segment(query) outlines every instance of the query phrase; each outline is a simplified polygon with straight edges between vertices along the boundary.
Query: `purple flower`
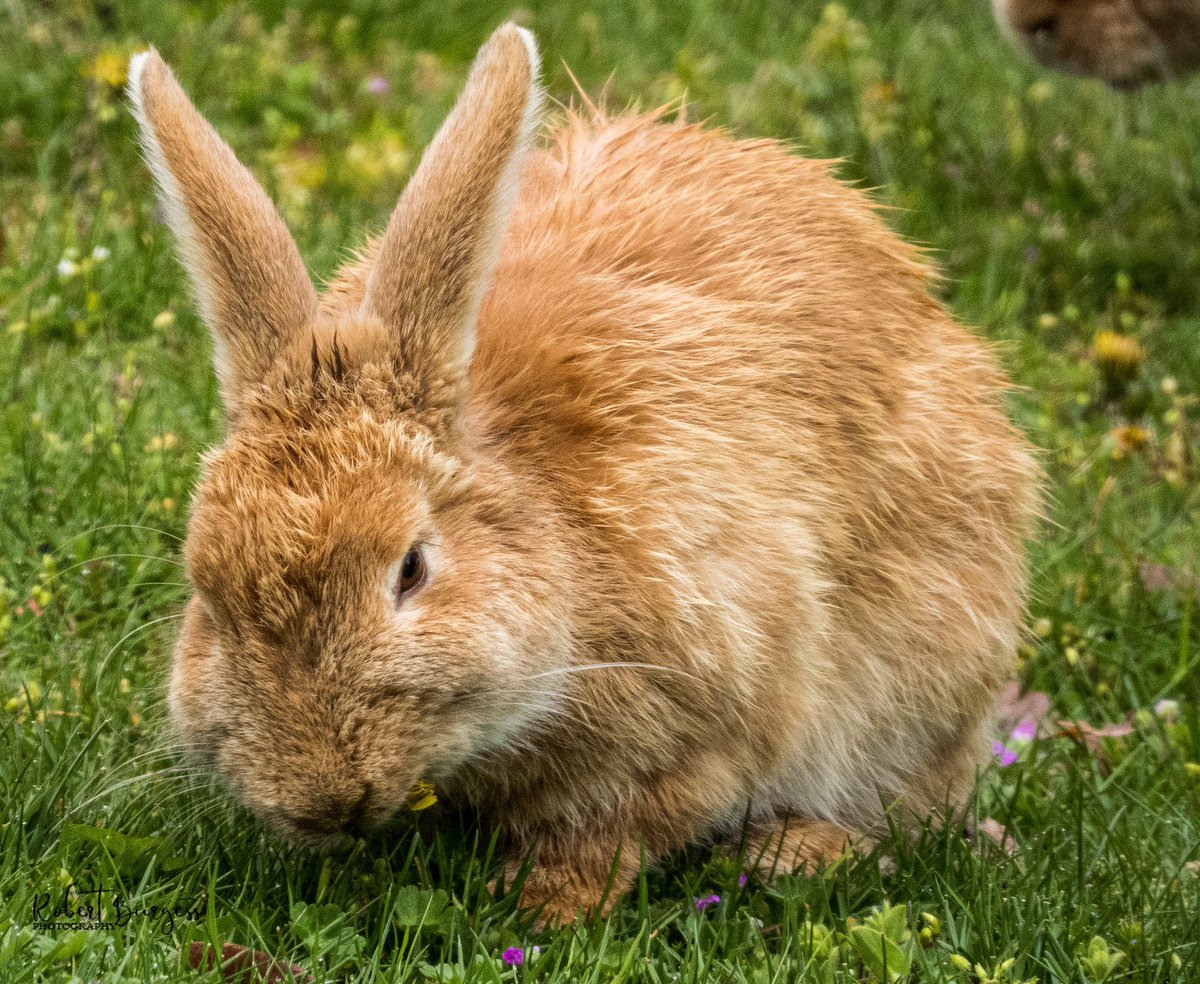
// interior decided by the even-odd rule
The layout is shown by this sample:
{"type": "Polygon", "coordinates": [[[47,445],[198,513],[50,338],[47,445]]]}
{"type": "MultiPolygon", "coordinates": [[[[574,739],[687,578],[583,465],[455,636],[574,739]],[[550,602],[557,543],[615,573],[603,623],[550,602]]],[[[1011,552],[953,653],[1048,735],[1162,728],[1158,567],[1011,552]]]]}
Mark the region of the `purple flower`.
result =
{"type": "Polygon", "coordinates": [[[747,873],[743,872],[739,875],[738,882],[739,887],[746,887],[748,880],[747,873]]]}
{"type": "Polygon", "coordinates": [[[366,85],[367,91],[375,95],[385,95],[390,92],[391,86],[388,80],[383,77],[378,75],[374,75],[369,78],[366,85]]]}
{"type": "Polygon", "coordinates": [[[1037,725],[1033,719],[1029,718],[1023,718],[1013,730],[1011,734],[1011,738],[1019,742],[1030,742],[1036,737],[1037,725]]]}
{"type": "Polygon", "coordinates": [[[1017,761],[1018,757],[1017,753],[1009,748],[1000,741],[997,740],[992,742],[992,750],[1001,767],[1008,767],[1017,761]]]}
{"type": "Polygon", "coordinates": [[[524,950],[519,947],[510,947],[503,952],[501,959],[504,964],[509,967],[518,967],[524,964],[525,958],[524,950]]]}
{"type": "Polygon", "coordinates": [[[716,894],[703,897],[697,897],[695,901],[695,907],[698,912],[704,912],[707,908],[721,903],[721,897],[716,894]]]}

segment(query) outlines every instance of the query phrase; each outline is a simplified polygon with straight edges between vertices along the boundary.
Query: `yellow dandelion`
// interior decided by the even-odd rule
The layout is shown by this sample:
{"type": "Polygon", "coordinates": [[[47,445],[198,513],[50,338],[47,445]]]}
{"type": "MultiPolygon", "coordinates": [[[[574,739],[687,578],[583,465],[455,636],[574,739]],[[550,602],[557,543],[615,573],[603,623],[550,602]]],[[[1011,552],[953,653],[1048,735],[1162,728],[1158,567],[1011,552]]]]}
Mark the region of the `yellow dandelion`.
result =
{"type": "Polygon", "coordinates": [[[121,52],[110,49],[102,52],[93,60],[84,73],[96,81],[105,85],[114,90],[119,90],[123,88],[127,79],[128,57],[121,52]]]}
{"type": "Polygon", "coordinates": [[[1142,451],[1148,446],[1150,439],[1150,433],[1147,429],[1133,425],[1126,425],[1114,429],[1109,433],[1113,443],[1112,457],[1117,460],[1123,459],[1134,455],[1142,451]]]}
{"type": "Polygon", "coordinates": [[[416,812],[424,810],[434,805],[438,800],[433,785],[425,780],[419,780],[413,787],[409,795],[407,805],[409,810],[416,812]]]}
{"type": "Polygon", "coordinates": [[[1093,344],[1093,353],[1098,367],[1105,380],[1111,384],[1123,385],[1135,377],[1145,359],[1144,349],[1135,338],[1112,331],[1102,331],[1096,335],[1093,344]]]}

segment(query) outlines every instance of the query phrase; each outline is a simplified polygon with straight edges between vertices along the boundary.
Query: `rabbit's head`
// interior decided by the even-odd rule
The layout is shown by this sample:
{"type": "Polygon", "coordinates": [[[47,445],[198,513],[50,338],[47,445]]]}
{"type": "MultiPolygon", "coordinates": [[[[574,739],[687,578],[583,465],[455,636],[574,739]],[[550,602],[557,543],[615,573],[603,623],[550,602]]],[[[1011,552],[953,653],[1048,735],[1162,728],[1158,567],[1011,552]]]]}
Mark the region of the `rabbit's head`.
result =
{"type": "Polygon", "coordinates": [[[1102,79],[1116,88],[1133,88],[1152,81],[1162,81],[1190,72],[1200,64],[1200,4],[1195,0],[993,0],[998,23],[1043,65],[1070,73],[1102,79]]]}
{"type": "Polygon", "coordinates": [[[169,697],[173,719],[186,744],[212,764],[245,803],[294,840],[320,840],[384,820],[405,803],[413,784],[508,743],[554,696],[539,684],[505,685],[544,672],[564,644],[556,636],[557,614],[545,609],[555,575],[553,558],[538,555],[537,524],[508,478],[476,460],[462,419],[477,316],[539,114],[537,50],[529,33],[507,24],[481,50],[459,102],[426,153],[366,267],[359,289],[320,299],[288,231],[264,192],[191,103],[154,50],[134,58],[129,85],[143,145],[204,320],[210,329],[229,429],[224,445],[207,455],[193,505],[184,556],[192,591],[175,654],[169,697]]]}

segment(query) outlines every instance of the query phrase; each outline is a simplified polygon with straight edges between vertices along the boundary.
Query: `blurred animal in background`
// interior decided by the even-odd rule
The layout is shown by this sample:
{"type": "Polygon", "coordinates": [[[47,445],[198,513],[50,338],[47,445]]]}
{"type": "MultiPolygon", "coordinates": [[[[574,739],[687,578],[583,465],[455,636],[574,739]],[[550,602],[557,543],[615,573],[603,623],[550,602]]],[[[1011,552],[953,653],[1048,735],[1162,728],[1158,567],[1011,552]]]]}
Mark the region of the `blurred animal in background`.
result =
{"type": "Polygon", "coordinates": [[[997,22],[1012,38],[1024,46],[1040,64],[1072,74],[1097,78],[1118,89],[1133,89],[1152,82],[1162,82],[1181,77],[1200,68],[1200,0],[993,0],[997,22]]]}

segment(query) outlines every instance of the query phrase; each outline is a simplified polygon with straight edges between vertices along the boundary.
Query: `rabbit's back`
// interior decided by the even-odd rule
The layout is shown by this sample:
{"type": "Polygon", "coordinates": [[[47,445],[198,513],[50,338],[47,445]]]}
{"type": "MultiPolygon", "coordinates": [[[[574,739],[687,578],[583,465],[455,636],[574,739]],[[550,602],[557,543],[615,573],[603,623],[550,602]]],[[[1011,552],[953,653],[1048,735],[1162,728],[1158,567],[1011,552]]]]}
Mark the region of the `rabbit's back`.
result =
{"type": "Polygon", "coordinates": [[[692,664],[727,671],[732,686],[773,711],[774,734],[758,736],[782,764],[806,756],[801,744],[821,738],[826,769],[841,747],[847,761],[877,755],[882,726],[905,748],[884,773],[912,771],[912,753],[959,756],[958,744],[984,711],[1012,650],[1024,579],[1023,541],[1034,509],[1036,468],[1001,406],[1005,381],[987,347],[952,321],[929,293],[930,273],[915,250],[886,228],[865,196],[834,179],[825,163],[794,157],[773,141],[732,141],[718,132],[639,117],[588,121],[573,116],[548,149],[531,158],[491,293],[481,312],[471,400],[489,440],[508,444],[508,458],[537,476],[551,506],[570,519],[589,557],[627,585],[613,600],[635,630],[661,621],[675,635],[695,629],[683,648],[692,664]],[[784,739],[777,725],[792,718],[806,723],[784,739]]]}

